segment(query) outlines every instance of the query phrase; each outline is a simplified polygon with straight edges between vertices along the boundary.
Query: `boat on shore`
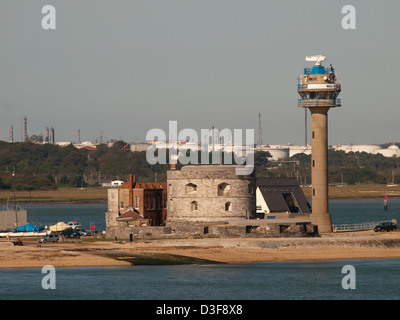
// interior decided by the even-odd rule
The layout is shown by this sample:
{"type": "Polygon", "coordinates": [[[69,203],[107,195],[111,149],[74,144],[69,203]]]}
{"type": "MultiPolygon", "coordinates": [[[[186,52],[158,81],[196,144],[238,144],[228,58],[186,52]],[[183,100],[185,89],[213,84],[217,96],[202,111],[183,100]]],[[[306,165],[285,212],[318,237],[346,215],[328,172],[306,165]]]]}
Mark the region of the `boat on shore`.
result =
{"type": "Polygon", "coordinates": [[[11,238],[12,237],[38,237],[46,235],[51,233],[51,232],[47,230],[43,230],[44,231],[21,232],[16,231],[12,232],[0,232],[0,237],[7,237],[7,236],[11,238]]]}
{"type": "Polygon", "coordinates": [[[83,226],[76,221],[69,221],[67,224],[73,229],[78,229],[82,227],[83,226]]]}
{"type": "Polygon", "coordinates": [[[64,222],[60,222],[56,223],[56,224],[49,227],[49,230],[54,232],[61,231],[71,228],[71,225],[67,224],[64,222]]]}

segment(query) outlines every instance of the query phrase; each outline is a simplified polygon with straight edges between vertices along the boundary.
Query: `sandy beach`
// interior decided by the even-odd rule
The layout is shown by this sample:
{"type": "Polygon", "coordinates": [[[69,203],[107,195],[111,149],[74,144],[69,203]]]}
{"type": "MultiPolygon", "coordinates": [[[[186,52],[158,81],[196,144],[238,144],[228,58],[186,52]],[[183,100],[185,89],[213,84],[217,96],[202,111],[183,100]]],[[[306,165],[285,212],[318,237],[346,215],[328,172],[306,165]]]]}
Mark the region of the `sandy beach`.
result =
{"type": "Polygon", "coordinates": [[[334,233],[314,238],[309,238],[227,239],[178,239],[136,240],[132,242],[111,242],[99,241],[95,242],[75,241],[69,241],[65,243],[47,243],[39,245],[34,239],[23,239],[24,246],[15,246],[3,239],[0,242],[0,268],[20,268],[41,267],[48,265],[59,267],[104,266],[123,266],[141,264],[200,263],[243,263],[277,261],[319,260],[330,259],[375,259],[400,258],[400,232],[378,233],[371,231],[358,232],[334,233]]]}

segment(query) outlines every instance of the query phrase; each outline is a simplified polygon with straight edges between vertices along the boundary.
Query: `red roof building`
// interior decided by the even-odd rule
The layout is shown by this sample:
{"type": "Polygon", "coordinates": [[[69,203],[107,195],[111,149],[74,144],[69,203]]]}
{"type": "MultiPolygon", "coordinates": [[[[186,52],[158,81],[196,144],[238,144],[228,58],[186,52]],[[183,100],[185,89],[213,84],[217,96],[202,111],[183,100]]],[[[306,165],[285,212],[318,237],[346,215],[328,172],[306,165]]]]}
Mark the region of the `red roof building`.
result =
{"type": "Polygon", "coordinates": [[[133,182],[133,175],[130,175],[129,181],[118,188],[118,209],[117,207],[118,217],[115,219],[119,222],[124,222],[130,225],[137,225],[160,226],[165,225],[167,214],[167,183],[160,182],[154,183],[139,183],[133,182]]]}

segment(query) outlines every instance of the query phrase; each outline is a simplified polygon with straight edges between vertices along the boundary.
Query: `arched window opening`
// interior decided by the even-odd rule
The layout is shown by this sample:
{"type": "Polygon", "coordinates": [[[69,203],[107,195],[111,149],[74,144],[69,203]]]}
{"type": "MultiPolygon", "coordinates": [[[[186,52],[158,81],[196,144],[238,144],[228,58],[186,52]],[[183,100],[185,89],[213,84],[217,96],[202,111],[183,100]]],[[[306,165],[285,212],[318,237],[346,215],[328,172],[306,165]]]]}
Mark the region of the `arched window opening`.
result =
{"type": "Polygon", "coordinates": [[[191,211],[198,211],[198,205],[197,201],[192,201],[191,204],[191,211]]]}
{"type": "Polygon", "coordinates": [[[186,194],[192,194],[197,192],[197,185],[192,183],[188,183],[190,184],[186,184],[185,189],[186,194]]]}
{"type": "Polygon", "coordinates": [[[231,185],[230,185],[226,183],[222,183],[218,185],[218,196],[230,196],[231,194],[231,185]]]}

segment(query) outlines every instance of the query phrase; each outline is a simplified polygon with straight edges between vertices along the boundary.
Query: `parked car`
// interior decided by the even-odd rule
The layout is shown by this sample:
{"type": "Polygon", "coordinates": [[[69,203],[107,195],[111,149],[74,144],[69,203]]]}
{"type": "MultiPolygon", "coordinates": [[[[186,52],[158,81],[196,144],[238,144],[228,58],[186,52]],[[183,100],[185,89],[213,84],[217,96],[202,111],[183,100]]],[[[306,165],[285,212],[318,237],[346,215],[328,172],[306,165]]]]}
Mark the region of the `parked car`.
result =
{"type": "Polygon", "coordinates": [[[59,236],[55,234],[49,234],[51,235],[46,235],[38,239],[39,244],[40,243],[51,242],[58,242],[59,240],[59,236]]]}
{"type": "Polygon", "coordinates": [[[80,236],[80,234],[78,230],[76,229],[66,229],[61,232],[61,235],[68,238],[79,238],[80,236]]]}
{"type": "Polygon", "coordinates": [[[381,231],[396,231],[398,228],[396,224],[392,222],[384,222],[379,224],[374,228],[375,233],[376,232],[381,231]]]}
{"type": "Polygon", "coordinates": [[[91,236],[91,232],[88,231],[84,229],[78,229],[75,231],[78,231],[81,236],[91,236]]]}

